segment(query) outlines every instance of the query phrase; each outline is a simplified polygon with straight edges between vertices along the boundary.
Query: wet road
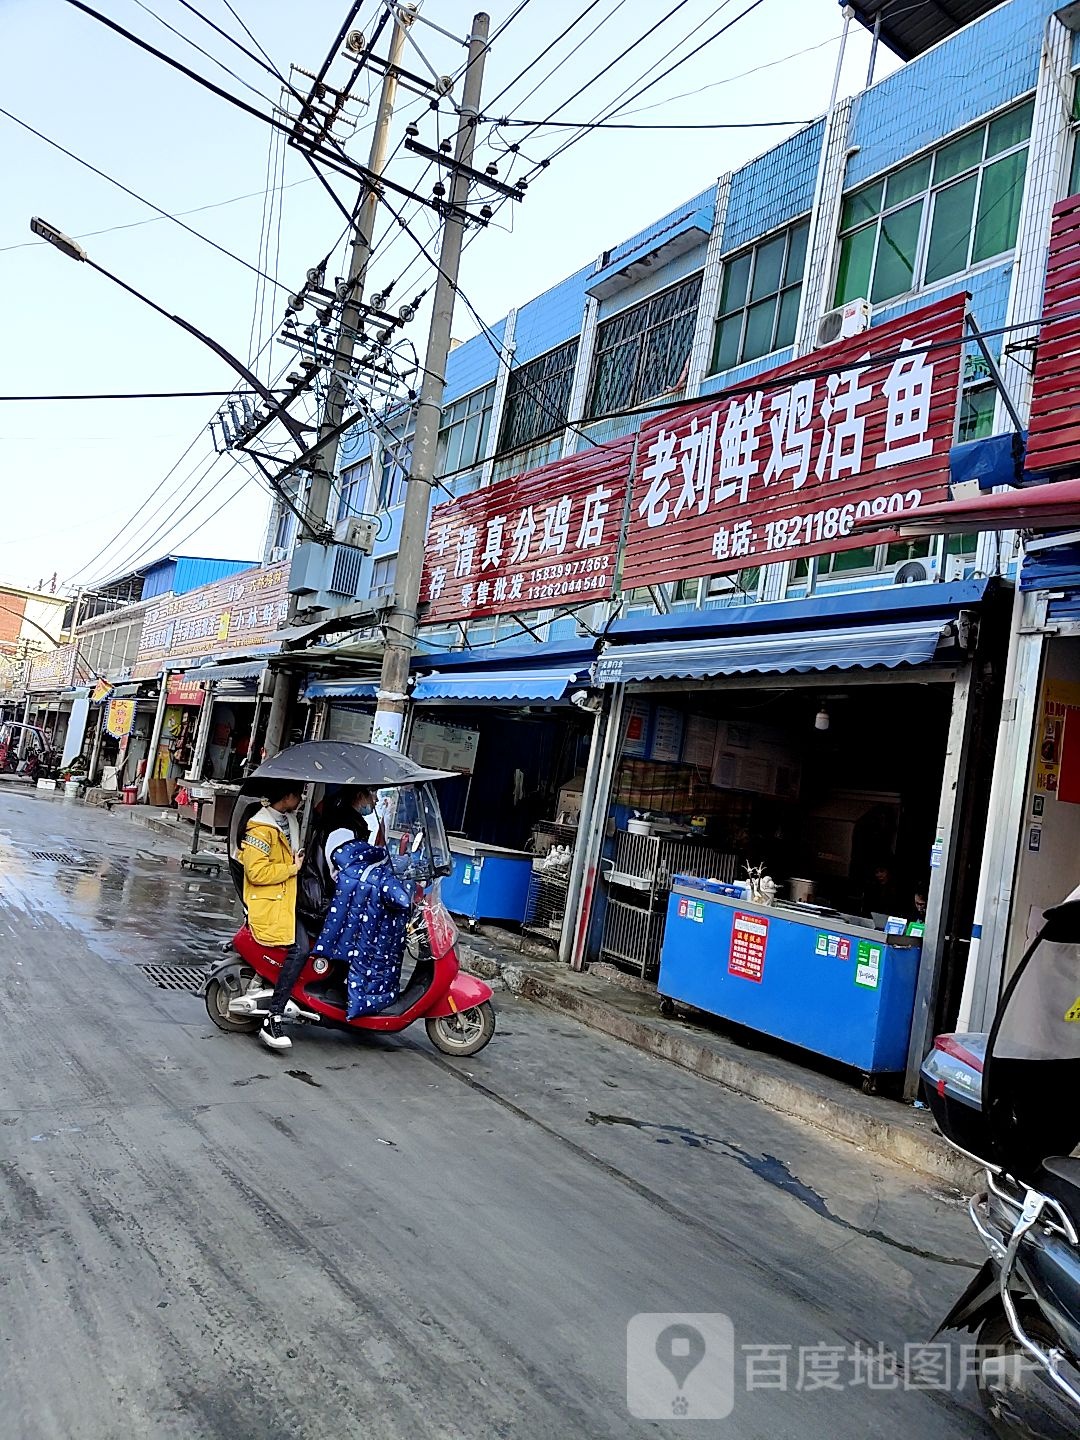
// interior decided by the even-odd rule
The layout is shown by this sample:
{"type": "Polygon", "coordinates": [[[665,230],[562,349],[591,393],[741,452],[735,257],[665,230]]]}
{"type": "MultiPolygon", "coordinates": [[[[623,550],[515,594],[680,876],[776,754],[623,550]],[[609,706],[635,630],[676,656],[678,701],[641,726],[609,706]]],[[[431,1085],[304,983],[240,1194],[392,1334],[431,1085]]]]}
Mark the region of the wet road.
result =
{"type": "MultiPolygon", "coordinates": [[[[302,1030],[288,1059],[212,1028],[198,996],[152,983],[179,984],[233,926],[228,881],[191,879],[178,868],[173,845],[117,817],[4,789],[0,802],[0,1431],[19,1440],[110,1440],[114,1437],[328,1437],[736,1437],[923,1440],[987,1435],[967,1387],[903,1346],[926,1340],[979,1259],[958,1200],[933,1194],[912,1176],[559,1017],[497,995],[501,1026],[488,1051],[466,1062],[437,1057],[421,1032],[379,1042],[302,1030]],[[627,1325],[638,1312],[726,1313],[734,1324],[734,1413],[720,1421],[632,1418],[627,1409],[627,1325]],[[866,1360],[880,1346],[901,1358],[898,1374],[866,1360]]],[[[633,1375],[655,1368],[657,1322],[635,1322],[633,1375]]],[[[684,1394],[698,1404],[723,1352],[718,1330],[684,1394]]],[[[649,1392],[669,1417],[676,1384],[649,1392]]]]}

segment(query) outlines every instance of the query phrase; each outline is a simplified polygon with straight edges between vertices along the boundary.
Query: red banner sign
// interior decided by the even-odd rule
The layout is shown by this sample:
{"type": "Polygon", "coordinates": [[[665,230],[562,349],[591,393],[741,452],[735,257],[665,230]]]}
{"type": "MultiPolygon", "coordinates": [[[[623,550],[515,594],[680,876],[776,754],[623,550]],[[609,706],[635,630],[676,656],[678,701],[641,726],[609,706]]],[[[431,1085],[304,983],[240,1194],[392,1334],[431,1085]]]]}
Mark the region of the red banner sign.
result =
{"type": "Polygon", "coordinates": [[[166,704],[170,706],[177,706],[200,707],[204,700],[204,693],[203,685],[199,682],[183,678],[171,677],[169,683],[166,700],[166,704]]]}
{"type": "Polygon", "coordinates": [[[1065,471],[1068,476],[1080,473],[1080,425],[1076,405],[1077,390],[1080,385],[1080,195],[1073,195],[1054,206],[1043,308],[1044,323],[1040,330],[1035,366],[1025,466],[1030,472],[1065,471]]]}
{"type": "Polygon", "coordinates": [[[630,436],[580,452],[566,459],[435,507],[430,524],[420,598],[428,605],[423,623],[438,623],[605,599],[612,595],[634,437],[630,436]]]}
{"type": "Polygon", "coordinates": [[[622,578],[623,589],[728,571],[791,558],[872,545],[891,537],[896,516],[946,498],[960,379],[961,341],[967,296],[959,294],[756,377],[753,392],[711,397],[700,404],[660,415],[640,430],[622,578]],[[878,516],[881,529],[864,526],[878,516]]]}

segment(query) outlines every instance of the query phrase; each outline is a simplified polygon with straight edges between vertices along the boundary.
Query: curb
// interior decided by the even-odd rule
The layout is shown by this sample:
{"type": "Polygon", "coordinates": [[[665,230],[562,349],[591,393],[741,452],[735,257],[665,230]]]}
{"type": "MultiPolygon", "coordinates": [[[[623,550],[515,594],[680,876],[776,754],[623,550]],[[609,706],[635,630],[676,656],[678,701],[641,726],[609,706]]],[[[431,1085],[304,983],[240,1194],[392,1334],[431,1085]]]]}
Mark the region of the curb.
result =
{"type": "MultiPolygon", "coordinates": [[[[911,1112],[903,1109],[904,1123],[871,1112],[863,1096],[844,1090],[842,1097],[828,1098],[796,1076],[768,1073],[749,1061],[721,1053],[696,1038],[692,1027],[628,1014],[591,995],[552,982],[519,965],[503,961],[466,943],[461,948],[463,962],[471,972],[485,979],[500,979],[512,994],[566,1014],[593,1029],[713,1081],[863,1149],[963,1191],[971,1191],[975,1168],[947,1146],[932,1129],[929,1118],[911,1120],[911,1112]]],[[[869,1106],[889,1106],[893,1101],[870,1101],[869,1106]]]]}

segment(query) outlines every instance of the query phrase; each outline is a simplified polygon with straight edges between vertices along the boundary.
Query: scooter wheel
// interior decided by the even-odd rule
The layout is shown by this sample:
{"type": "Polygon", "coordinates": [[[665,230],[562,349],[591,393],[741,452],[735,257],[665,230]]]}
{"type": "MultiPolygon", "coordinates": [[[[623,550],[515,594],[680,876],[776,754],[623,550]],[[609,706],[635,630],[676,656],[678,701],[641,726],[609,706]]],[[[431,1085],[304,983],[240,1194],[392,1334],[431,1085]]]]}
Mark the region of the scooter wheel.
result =
{"type": "MultiPolygon", "coordinates": [[[[978,1392],[994,1434],[1001,1440],[1062,1440],[1075,1435],[1075,1411],[1044,1376],[1035,1370],[1014,1336],[1005,1316],[999,1313],[983,1323],[978,1335],[980,1359],[977,1377],[978,1392]]],[[[1039,1312],[1024,1306],[1021,1311],[1021,1321],[1029,1336],[1044,1350],[1060,1348],[1061,1342],[1039,1312]]]]}
{"type": "MultiPolygon", "coordinates": [[[[229,1004],[241,992],[237,988],[228,986],[220,979],[215,978],[208,983],[205,993],[205,1003],[209,1019],[221,1030],[234,1033],[252,1033],[258,1029],[261,1022],[257,1017],[243,1019],[232,1016],[229,1012],[229,1004]]],[[[244,979],[254,978],[254,971],[245,972],[244,979]]]]}
{"type": "Polygon", "coordinates": [[[429,1038],[435,1047],[444,1054],[465,1057],[474,1055],[487,1045],[495,1031],[496,1021],[495,1012],[490,1000],[481,1004],[448,1016],[434,1018],[426,1020],[426,1027],[429,1038]]]}

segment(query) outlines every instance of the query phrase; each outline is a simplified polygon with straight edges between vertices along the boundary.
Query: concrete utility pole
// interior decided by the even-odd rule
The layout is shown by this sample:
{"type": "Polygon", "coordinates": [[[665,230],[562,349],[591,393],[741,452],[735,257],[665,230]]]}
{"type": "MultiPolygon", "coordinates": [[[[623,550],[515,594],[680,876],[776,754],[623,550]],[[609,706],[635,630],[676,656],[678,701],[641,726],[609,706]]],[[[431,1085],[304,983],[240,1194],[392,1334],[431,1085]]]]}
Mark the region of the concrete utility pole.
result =
{"type": "MultiPolygon", "coordinates": [[[[316,444],[327,447],[320,449],[301,510],[317,530],[325,524],[328,515],[337,444],[328,439],[344,418],[347,393],[345,382],[363,320],[361,303],[380,200],[378,188],[373,184],[367,189],[356,221],[351,251],[347,295],[343,303],[336,344],[334,364],[316,444]]],[[[393,11],[393,26],[368,163],[369,172],[381,177],[387,162],[391,124],[398,86],[398,71],[407,33],[415,14],[410,8],[400,7],[393,11]]],[[[276,677],[264,746],[268,759],[282,750],[294,687],[291,675],[282,669],[276,677]]],[[[296,596],[290,598],[290,616],[296,615],[296,596]]]]}
{"type": "Polygon", "coordinates": [[[413,442],[412,463],[407,489],[397,560],[394,601],[386,627],[386,640],[372,742],[394,750],[400,748],[407,698],[410,663],[415,643],[420,585],[439,430],[464,230],[462,215],[470,191],[467,169],[472,163],[490,21],[486,13],[474,16],[455,150],[455,163],[439,256],[439,266],[413,442]]]}

